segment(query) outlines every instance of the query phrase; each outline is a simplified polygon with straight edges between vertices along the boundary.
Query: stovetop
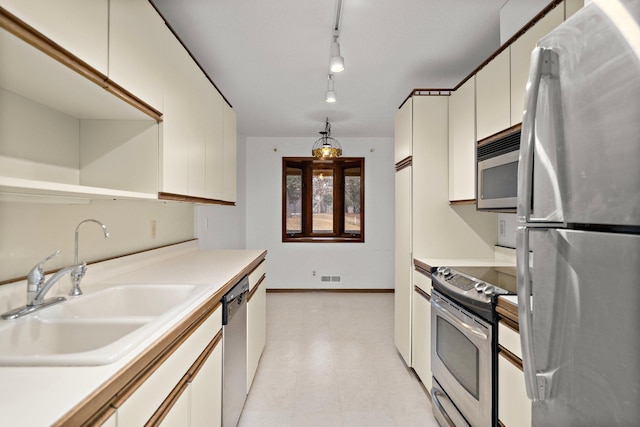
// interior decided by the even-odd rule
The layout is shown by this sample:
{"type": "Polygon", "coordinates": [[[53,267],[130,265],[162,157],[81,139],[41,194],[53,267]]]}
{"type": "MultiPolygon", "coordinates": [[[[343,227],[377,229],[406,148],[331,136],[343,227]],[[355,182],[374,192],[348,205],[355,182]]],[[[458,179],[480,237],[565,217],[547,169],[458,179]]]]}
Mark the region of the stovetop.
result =
{"type": "Polygon", "coordinates": [[[516,294],[516,277],[515,267],[480,267],[476,266],[448,267],[443,266],[432,271],[433,287],[467,309],[479,315],[489,321],[493,323],[494,312],[493,308],[499,295],[516,294]]]}

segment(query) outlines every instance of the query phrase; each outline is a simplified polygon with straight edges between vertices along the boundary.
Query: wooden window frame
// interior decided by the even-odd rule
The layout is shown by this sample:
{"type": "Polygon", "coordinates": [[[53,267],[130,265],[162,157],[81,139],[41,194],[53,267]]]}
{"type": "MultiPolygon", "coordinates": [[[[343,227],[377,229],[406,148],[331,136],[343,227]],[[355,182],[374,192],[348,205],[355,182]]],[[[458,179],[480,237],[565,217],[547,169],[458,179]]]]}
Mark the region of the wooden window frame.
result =
{"type": "Polygon", "coordinates": [[[313,157],[282,157],[282,242],[336,243],[341,242],[365,243],[365,159],[361,157],[349,157],[333,159],[317,159],[313,157]],[[333,215],[334,233],[312,233],[312,202],[311,198],[313,170],[315,166],[333,170],[334,177],[333,192],[333,215]],[[353,167],[359,167],[361,184],[360,193],[360,233],[345,232],[344,215],[344,170],[353,167]],[[287,167],[296,167],[302,170],[302,232],[296,233],[287,233],[286,217],[287,213],[287,167]]]}

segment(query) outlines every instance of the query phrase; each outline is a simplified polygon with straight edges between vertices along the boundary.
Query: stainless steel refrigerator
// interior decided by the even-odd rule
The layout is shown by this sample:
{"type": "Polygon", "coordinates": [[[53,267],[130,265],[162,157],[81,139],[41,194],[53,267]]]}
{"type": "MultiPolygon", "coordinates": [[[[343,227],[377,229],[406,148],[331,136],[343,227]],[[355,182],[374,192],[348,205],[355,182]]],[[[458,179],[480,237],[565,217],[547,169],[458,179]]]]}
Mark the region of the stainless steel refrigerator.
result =
{"type": "Polygon", "coordinates": [[[580,11],[540,41],[532,53],[522,132],[518,176],[518,214],[517,249],[519,320],[527,394],[532,401],[532,426],[640,426],[640,13],[640,1],[592,0],[580,11]]]}

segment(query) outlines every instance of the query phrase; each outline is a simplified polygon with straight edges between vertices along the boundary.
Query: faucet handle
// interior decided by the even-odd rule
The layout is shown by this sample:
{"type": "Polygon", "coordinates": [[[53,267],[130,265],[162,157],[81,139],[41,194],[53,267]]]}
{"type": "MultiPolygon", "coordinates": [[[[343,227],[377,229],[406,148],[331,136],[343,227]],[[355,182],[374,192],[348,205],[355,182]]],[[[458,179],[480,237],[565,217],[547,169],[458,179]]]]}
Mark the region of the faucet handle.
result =
{"type": "Polygon", "coordinates": [[[41,260],[30,272],[28,275],[28,291],[37,291],[37,289],[44,281],[44,264],[51,259],[57,257],[62,253],[61,250],[57,250],[57,251],[41,260]],[[30,288],[35,287],[34,290],[30,288]]]}

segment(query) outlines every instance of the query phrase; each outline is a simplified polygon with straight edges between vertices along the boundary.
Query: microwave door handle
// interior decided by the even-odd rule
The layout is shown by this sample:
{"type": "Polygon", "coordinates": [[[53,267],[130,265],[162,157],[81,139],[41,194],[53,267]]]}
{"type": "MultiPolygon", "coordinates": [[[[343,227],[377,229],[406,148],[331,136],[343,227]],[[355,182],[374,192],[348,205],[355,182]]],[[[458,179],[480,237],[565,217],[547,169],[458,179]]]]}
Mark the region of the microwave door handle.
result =
{"type": "Polygon", "coordinates": [[[533,401],[539,401],[540,397],[538,392],[537,379],[535,362],[533,350],[533,341],[531,295],[531,281],[529,265],[529,228],[522,226],[517,229],[516,239],[517,255],[517,261],[516,259],[518,312],[520,339],[522,348],[523,366],[527,396],[533,401]]]}

